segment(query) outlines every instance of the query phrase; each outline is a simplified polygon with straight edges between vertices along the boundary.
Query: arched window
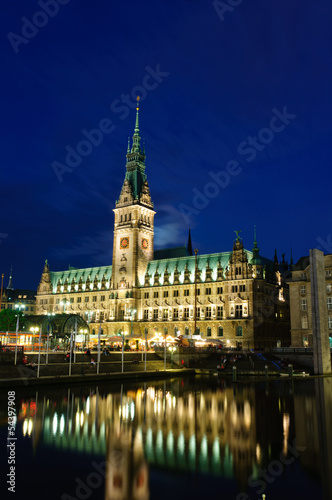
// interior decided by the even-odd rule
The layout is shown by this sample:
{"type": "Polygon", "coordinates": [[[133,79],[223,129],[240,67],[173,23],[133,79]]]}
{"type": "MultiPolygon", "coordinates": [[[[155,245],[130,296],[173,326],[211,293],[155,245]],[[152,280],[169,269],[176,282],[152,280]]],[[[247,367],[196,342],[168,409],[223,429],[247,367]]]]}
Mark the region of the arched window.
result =
{"type": "Polygon", "coordinates": [[[131,221],[131,213],[129,213],[128,220],[131,221]]]}
{"type": "Polygon", "coordinates": [[[124,220],[126,223],[127,219],[127,214],[125,214],[124,216],[124,220]]]}
{"type": "Polygon", "coordinates": [[[241,337],[243,336],[243,327],[241,326],[237,326],[236,332],[236,336],[241,337]]]}
{"type": "Polygon", "coordinates": [[[185,327],[185,335],[189,335],[189,327],[185,327]]]}
{"type": "Polygon", "coordinates": [[[224,327],[220,326],[218,328],[218,335],[219,337],[223,337],[223,328],[224,327]]]}
{"type": "Polygon", "coordinates": [[[207,337],[211,337],[211,327],[207,327],[207,337]]]}

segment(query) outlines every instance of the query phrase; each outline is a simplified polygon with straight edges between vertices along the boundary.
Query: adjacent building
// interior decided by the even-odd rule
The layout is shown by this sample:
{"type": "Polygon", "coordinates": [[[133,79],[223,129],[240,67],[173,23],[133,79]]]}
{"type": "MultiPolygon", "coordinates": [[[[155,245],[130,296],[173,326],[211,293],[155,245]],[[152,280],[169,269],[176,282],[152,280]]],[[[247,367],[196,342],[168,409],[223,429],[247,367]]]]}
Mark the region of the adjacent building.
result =
{"type": "Polygon", "coordinates": [[[14,289],[12,283],[12,269],[11,269],[8,286],[2,290],[1,301],[1,310],[8,309],[13,310],[18,309],[22,311],[26,315],[34,315],[36,307],[36,290],[18,289],[14,289]]]}
{"type": "MultiPolygon", "coordinates": [[[[291,277],[287,280],[289,284],[291,319],[291,335],[293,347],[313,347],[312,320],[311,278],[309,256],[300,258],[296,265],[292,266],[291,277]]],[[[324,286],[326,293],[326,304],[328,316],[328,324],[331,347],[332,345],[332,254],[324,255],[325,275],[321,279],[325,279],[324,286]]]]}

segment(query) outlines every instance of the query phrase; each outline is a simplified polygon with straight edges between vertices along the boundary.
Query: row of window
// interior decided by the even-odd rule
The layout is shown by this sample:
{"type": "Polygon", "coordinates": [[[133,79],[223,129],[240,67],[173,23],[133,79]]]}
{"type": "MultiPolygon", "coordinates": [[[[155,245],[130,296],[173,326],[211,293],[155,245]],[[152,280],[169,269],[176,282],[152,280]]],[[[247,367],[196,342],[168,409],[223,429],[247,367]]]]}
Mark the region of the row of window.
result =
{"type": "Polygon", "coordinates": [[[246,290],[246,285],[233,285],[231,288],[232,293],[243,292],[247,291],[246,290]]]}
{"type": "MultiPolygon", "coordinates": [[[[26,307],[20,309],[23,311],[29,312],[28,311],[30,310],[31,313],[34,309],[34,307],[24,306],[26,307]]],[[[14,304],[8,304],[7,307],[7,309],[14,309],[14,304]]],[[[6,304],[4,303],[1,304],[1,310],[6,309],[6,304]]]]}
{"type": "MultiPolygon", "coordinates": [[[[236,329],[236,336],[238,337],[242,337],[243,335],[243,327],[239,325],[236,329]]],[[[219,326],[217,330],[217,336],[219,337],[223,337],[224,335],[224,330],[222,326],[219,326]]],[[[212,331],[211,327],[207,327],[206,330],[206,334],[207,338],[212,336],[212,331]]],[[[190,331],[189,327],[185,327],[184,334],[186,336],[190,335],[190,331]]],[[[204,334],[198,326],[196,329],[196,334],[200,335],[204,335],[204,334]]],[[[178,330],[176,326],[174,329],[174,336],[178,336],[178,330]]],[[[164,330],[164,333],[167,334],[168,330],[167,326],[164,330]]]]}
{"type": "MultiPolygon", "coordinates": [[[[156,291],[153,292],[153,298],[159,298],[159,293],[165,298],[169,298],[169,292],[170,291],[166,290],[162,292],[156,291]]],[[[190,296],[190,289],[184,289],[182,294],[186,297],[190,296]]],[[[205,295],[211,295],[212,293],[212,289],[210,288],[206,288],[205,291],[205,295]]],[[[218,287],[217,290],[217,294],[220,295],[223,293],[223,287],[218,287]]],[[[179,290],[173,290],[173,297],[179,297],[179,290]]],[[[144,299],[149,299],[150,297],[150,292],[144,292],[144,299]]],[[[201,289],[197,287],[196,292],[196,296],[201,295],[201,289]]],[[[152,297],[152,292],[151,294],[151,299],[152,297]]],[[[245,285],[242,286],[245,287],[245,285]]]]}
{"type": "MultiPolygon", "coordinates": [[[[56,299],[56,304],[60,304],[62,302],[73,304],[75,300],[74,297],[70,297],[70,299],[56,299]]],[[[106,296],[104,295],[102,295],[99,297],[100,301],[104,301],[106,300],[106,296]]],[[[77,303],[81,303],[82,301],[82,297],[76,297],[76,301],[77,303]]],[[[86,303],[89,302],[90,297],[88,296],[84,297],[84,299],[85,304],[86,303]]],[[[98,296],[93,296],[92,299],[93,302],[97,302],[98,298],[98,296]]],[[[42,299],[40,303],[43,304],[43,300],[44,300],[44,304],[47,304],[47,299],[42,299]]]]}
{"type": "MultiPolygon", "coordinates": [[[[128,214],[120,215],[120,223],[123,222],[131,221],[132,217],[131,218],[131,213],[128,214]]],[[[141,221],[146,223],[149,224],[150,224],[150,217],[145,215],[141,214],[141,221]]],[[[125,200],[126,202],[126,197],[125,200]]]]}
{"type": "MultiPolygon", "coordinates": [[[[216,311],[217,315],[217,319],[223,319],[223,306],[218,306],[216,311]]],[[[190,315],[190,307],[184,307],[183,312],[183,319],[189,319],[190,315]]],[[[205,318],[210,319],[212,316],[212,307],[205,307],[205,318]]],[[[164,320],[168,320],[169,316],[169,309],[163,309],[162,316],[164,320]]],[[[148,321],[149,317],[149,309],[143,309],[143,319],[148,321]]],[[[173,312],[173,319],[179,319],[179,309],[174,307],[173,312]]],[[[158,321],[159,313],[159,309],[153,309],[153,319],[158,321]]],[[[196,318],[201,318],[201,308],[197,306],[196,311],[196,318]]]]}
{"type": "MultiPolygon", "coordinates": [[[[302,330],[303,329],[307,329],[308,327],[308,317],[306,316],[302,316],[301,321],[302,330]]],[[[328,328],[331,329],[332,329],[332,316],[328,316],[328,328]]]]}
{"type": "MultiPolygon", "coordinates": [[[[307,311],[307,300],[306,298],[302,298],[300,303],[300,307],[301,311],[307,311]]],[[[332,297],[327,297],[327,308],[328,310],[332,310],[332,297]]]]}
{"type": "MultiPolygon", "coordinates": [[[[332,284],[330,283],[329,282],[326,286],[326,292],[328,293],[332,292],[332,284]]],[[[301,285],[301,293],[302,295],[306,293],[306,285],[301,285]]]]}
{"type": "MultiPolygon", "coordinates": [[[[326,269],[326,277],[328,277],[328,278],[332,276],[332,272],[329,268],[327,271],[326,269]]],[[[306,273],[301,273],[301,279],[304,279],[304,281],[307,277],[306,273]]]]}

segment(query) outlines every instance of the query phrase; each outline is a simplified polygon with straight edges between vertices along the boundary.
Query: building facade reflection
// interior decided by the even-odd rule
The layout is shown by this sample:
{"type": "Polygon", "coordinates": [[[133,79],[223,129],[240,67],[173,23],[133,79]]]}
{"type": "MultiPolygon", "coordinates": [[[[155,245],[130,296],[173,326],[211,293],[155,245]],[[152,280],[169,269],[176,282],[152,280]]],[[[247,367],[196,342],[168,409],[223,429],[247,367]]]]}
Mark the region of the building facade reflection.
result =
{"type": "MultiPolygon", "coordinates": [[[[82,398],[82,390],[69,390],[65,395],[54,400],[40,396],[22,402],[19,415],[22,425],[23,435],[32,439],[35,449],[40,443],[63,450],[106,456],[105,500],[148,500],[151,468],[173,471],[193,472],[235,479],[241,492],[253,493],[253,485],[262,483],[261,470],[270,470],[278,457],[283,465],[289,457],[294,456],[294,441],[301,451],[295,455],[309,475],[321,478],[327,498],[332,498],[331,480],[328,471],[332,469],[332,431],[328,419],[332,411],[332,379],[321,379],[309,382],[314,390],[308,392],[305,384],[281,383],[224,385],[214,386],[198,382],[193,387],[189,382],[178,380],[145,385],[129,389],[123,386],[112,392],[88,391],[82,398]]],[[[272,483],[277,480],[282,481],[288,479],[275,473],[272,483]]]]}
{"type": "Polygon", "coordinates": [[[297,443],[299,447],[304,450],[301,453],[301,465],[307,469],[310,474],[317,478],[321,477],[324,500],[330,500],[332,497],[332,428],[331,424],[332,406],[332,379],[326,377],[322,378],[318,378],[313,381],[314,385],[314,392],[308,394],[305,384],[298,386],[294,398],[295,420],[297,443]]]}

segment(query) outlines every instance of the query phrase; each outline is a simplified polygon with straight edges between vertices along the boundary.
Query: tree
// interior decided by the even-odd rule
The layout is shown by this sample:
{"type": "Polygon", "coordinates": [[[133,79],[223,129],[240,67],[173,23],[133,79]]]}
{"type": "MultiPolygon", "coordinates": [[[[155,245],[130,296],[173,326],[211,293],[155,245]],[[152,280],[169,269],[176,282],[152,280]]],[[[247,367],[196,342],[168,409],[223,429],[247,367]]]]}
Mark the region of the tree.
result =
{"type": "Polygon", "coordinates": [[[22,312],[9,309],[3,309],[0,313],[0,331],[4,332],[15,331],[16,329],[17,316],[18,314],[20,318],[19,321],[19,329],[21,329],[24,323],[24,316],[22,312]]]}

